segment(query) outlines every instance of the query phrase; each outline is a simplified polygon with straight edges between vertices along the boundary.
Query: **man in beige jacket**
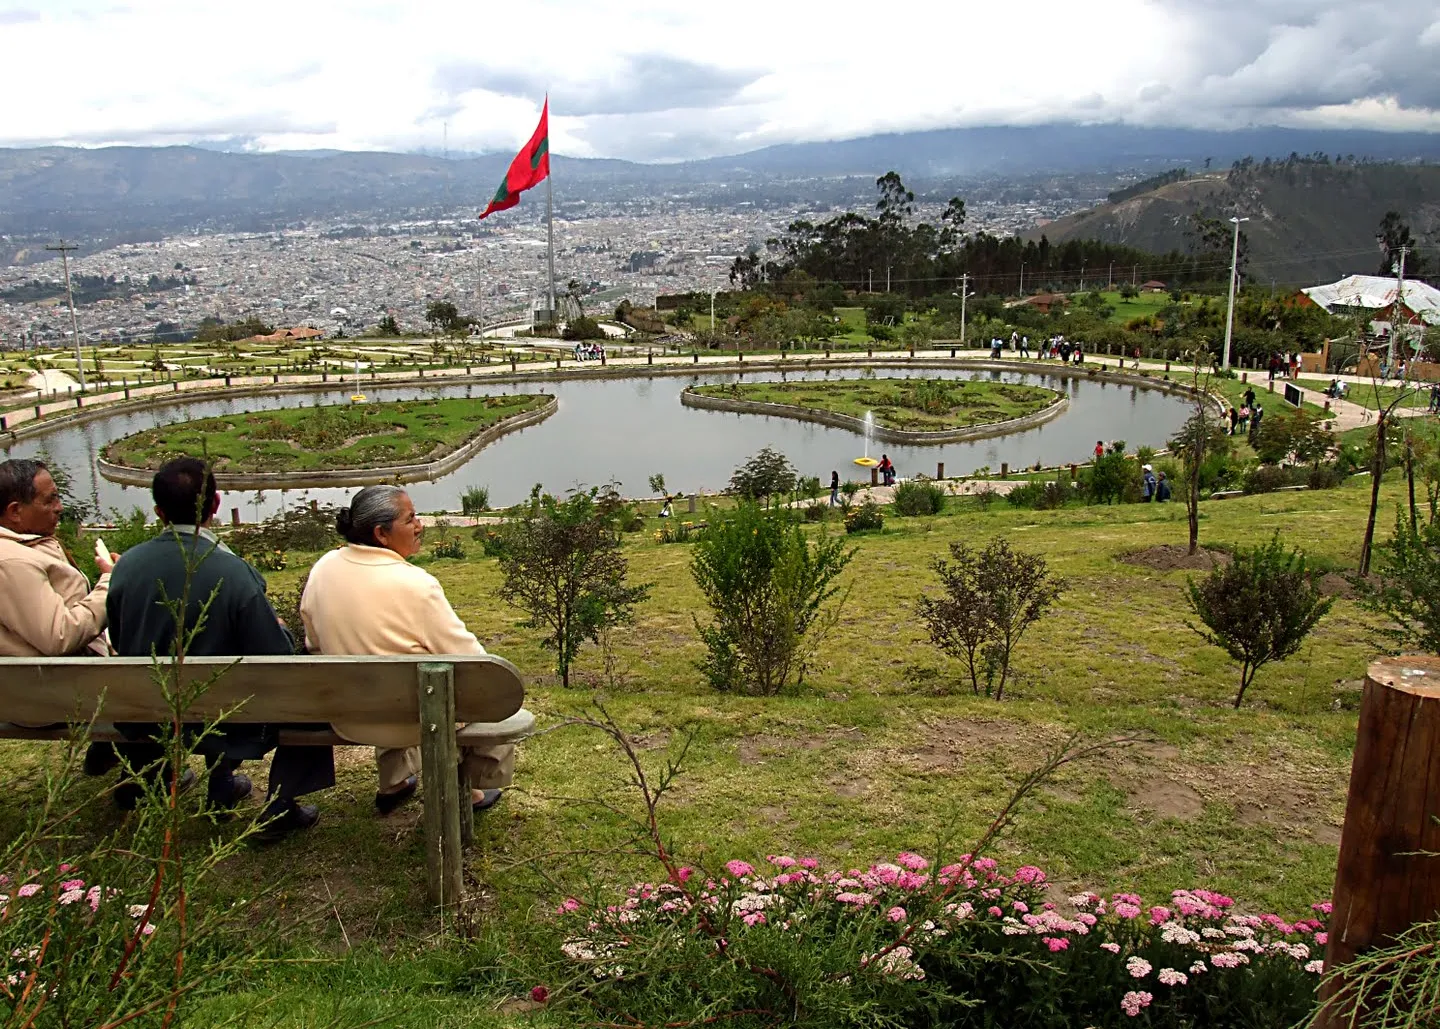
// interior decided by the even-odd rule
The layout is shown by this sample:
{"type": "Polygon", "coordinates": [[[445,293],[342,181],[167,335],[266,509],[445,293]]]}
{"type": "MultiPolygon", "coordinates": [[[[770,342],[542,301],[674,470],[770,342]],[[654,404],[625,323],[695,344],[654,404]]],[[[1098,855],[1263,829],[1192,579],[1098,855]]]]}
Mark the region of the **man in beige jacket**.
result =
{"type": "MultiPolygon", "coordinates": [[[[49,657],[91,654],[103,657],[110,652],[103,635],[106,625],[106,599],[114,555],[96,555],[101,575],[93,590],[85,576],[73,563],[55,534],[62,512],[62,498],[54,478],[43,462],[21,458],[0,462],[0,657],[49,657]]],[[[91,745],[85,760],[86,773],[101,774],[119,762],[112,744],[91,745]]]]}

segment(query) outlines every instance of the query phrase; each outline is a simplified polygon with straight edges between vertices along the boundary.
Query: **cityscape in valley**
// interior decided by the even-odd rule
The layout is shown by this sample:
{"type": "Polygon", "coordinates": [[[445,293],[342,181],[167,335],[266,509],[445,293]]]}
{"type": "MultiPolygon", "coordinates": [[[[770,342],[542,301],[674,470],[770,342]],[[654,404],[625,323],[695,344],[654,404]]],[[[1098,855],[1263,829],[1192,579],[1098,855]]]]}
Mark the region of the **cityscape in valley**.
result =
{"type": "Polygon", "coordinates": [[[1440,13],[1433,0],[1039,0],[1016,6],[538,0],[507,6],[469,2],[0,0],[9,96],[0,127],[0,908],[0,1026],[28,1029],[1440,1029],[1440,13]]]}

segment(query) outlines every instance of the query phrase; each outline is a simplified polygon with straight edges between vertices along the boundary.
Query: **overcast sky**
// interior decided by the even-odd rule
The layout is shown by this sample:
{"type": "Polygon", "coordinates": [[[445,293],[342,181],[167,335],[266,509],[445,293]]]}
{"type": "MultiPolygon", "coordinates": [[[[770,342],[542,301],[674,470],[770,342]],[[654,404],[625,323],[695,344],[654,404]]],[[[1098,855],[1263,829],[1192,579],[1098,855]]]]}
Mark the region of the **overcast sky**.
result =
{"type": "Polygon", "coordinates": [[[259,150],[318,148],[440,151],[446,122],[450,150],[509,150],[529,136],[546,90],[552,101],[552,150],[573,155],[665,160],[739,152],[778,142],[849,138],[884,131],[1056,121],[1120,121],[1153,125],[1230,128],[1257,124],[1440,132],[1440,6],[1433,0],[1035,0],[1021,4],[952,0],[880,3],[845,0],[508,0],[134,0],[0,0],[0,43],[6,81],[0,145],[178,143],[220,139],[259,150]]]}

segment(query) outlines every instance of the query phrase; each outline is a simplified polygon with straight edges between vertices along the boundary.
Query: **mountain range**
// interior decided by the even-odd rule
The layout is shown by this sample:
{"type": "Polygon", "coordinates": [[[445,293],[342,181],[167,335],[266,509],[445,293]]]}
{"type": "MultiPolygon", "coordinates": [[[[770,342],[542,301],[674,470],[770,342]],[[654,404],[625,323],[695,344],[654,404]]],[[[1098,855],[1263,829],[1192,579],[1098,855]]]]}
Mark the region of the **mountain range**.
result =
{"type": "MultiPolygon", "coordinates": [[[[0,149],[0,231],[10,242],[0,261],[10,259],[18,245],[53,235],[81,236],[93,247],[180,231],[263,230],[310,218],[415,214],[482,205],[501,181],[510,153],[451,159],[427,155],[364,152],[244,153],[180,146],[0,149]]],[[[1440,134],[1274,129],[1221,132],[1106,125],[1044,125],[1038,126],[953,129],[876,136],[833,142],[783,144],[733,156],[669,164],[646,164],[603,159],[552,158],[558,204],[643,199],[669,189],[711,202],[825,203],[846,194],[839,184],[852,175],[851,191],[870,186],[865,180],[894,169],[910,180],[959,186],[967,180],[1094,172],[1147,172],[1176,165],[1224,167],[1238,158],[1320,153],[1405,162],[1440,159],[1440,134]]]]}

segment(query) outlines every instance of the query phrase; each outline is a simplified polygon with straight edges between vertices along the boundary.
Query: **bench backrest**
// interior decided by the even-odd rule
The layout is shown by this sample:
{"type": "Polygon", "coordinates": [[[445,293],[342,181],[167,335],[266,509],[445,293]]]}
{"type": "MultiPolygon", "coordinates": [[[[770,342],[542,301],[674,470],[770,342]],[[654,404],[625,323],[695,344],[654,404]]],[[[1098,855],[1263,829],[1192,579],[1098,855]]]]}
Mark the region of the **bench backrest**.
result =
{"type": "MultiPolygon", "coordinates": [[[[456,717],[460,721],[499,722],[520,710],[524,699],[523,681],[515,666],[494,655],[306,656],[185,659],[179,673],[182,683],[197,683],[222,673],[186,711],[187,720],[208,720],[233,711],[228,721],[284,723],[345,721],[365,723],[411,723],[419,719],[418,685],[421,666],[447,665],[453,668],[456,717]]],[[[157,681],[174,682],[172,662],[138,658],[75,658],[0,658],[0,720],[35,724],[90,720],[151,722],[169,720],[170,712],[157,681]]]]}

